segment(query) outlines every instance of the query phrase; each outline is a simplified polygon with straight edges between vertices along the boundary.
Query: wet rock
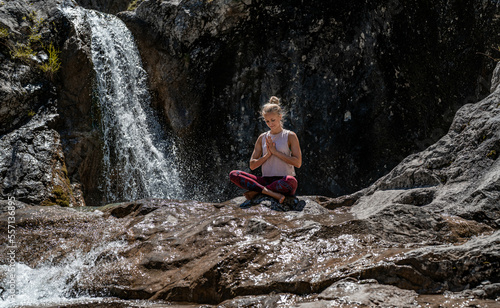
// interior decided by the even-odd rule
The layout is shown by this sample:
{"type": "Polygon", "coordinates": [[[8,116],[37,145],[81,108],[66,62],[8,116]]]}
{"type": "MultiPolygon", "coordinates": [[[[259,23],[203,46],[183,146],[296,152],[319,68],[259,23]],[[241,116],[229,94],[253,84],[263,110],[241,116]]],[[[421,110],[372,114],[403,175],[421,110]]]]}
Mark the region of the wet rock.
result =
{"type": "MultiPolygon", "coordinates": [[[[255,206],[248,209],[241,209],[236,205],[226,205],[219,208],[209,204],[190,201],[146,200],[136,202],[133,208],[128,204],[111,205],[103,210],[104,214],[97,212],[88,213],[55,207],[45,208],[32,207],[17,210],[17,235],[19,244],[18,259],[33,267],[40,266],[48,259],[54,267],[64,263],[67,258],[76,258],[95,254],[82,280],[77,281],[69,288],[76,292],[91,291],[98,293],[102,292],[123,298],[145,298],[195,302],[215,304],[238,296],[259,295],[267,294],[273,291],[296,294],[306,294],[318,291],[333,268],[328,270],[328,264],[337,260],[342,263],[351,258],[356,258],[357,248],[364,240],[356,235],[348,234],[351,227],[342,225],[351,217],[346,214],[331,215],[314,209],[320,206],[309,198],[303,198],[307,204],[302,212],[278,212],[263,206],[255,206]],[[118,209],[127,209],[128,213],[116,215],[118,209]],[[153,210],[144,212],[145,207],[153,210]]],[[[2,219],[8,219],[5,213],[2,219]]]]}
{"type": "Polygon", "coordinates": [[[333,209],[345,206],[352,206],[361,196],[361,194],[357,194],[355,193],[350,195],[346,195],[334,198],[330,198],[322,196],[319,196],[316,201],[324,207],[328,209],[333,209]]]}
{"type": "Polygon", "coordinates": [[[9,198],[11,199],[4,200],[0,200],[0,212],[9,212],[16,211],[15,210],[24,208],[29,205],[25,203],[15,199],[14,197],[9,198]]]}
{"type": "Polygon", "coordinates": [[[60,135],[50,127],[57,115],[53,107],[49,109],[42,110],[27,123],[18,129],[1,137],[0,144],[1,151],[0,156],[0,168],[1,172],[0,193],[1,198],[5,200],[12,198],[25,203],[32,204],[71,206],[83,206],[81,198],[76,199],[74,193],[79,187],[70,184],[61,145],[60,135]]]}
{"type": "Polygon", "coordinates": [[[472,290],[468,290],[463,292],[464,295],[468,295],[471,293],[476,298],[485,298],[498,299],[500,296],[500,283],[492,283],[488,281],[484,281],[478,286],[472,290]]]}
{"type": "MultiPolygon", "coordinates": [[[[392,215],[392,220],[401,221],[393,230],[374,227],[373,215],[362,220],[350,214],[351,206],[328,210],[315,201],[323,197],[313,196],[298,198],[307,203],[302,211],[280,212],[261,204],[245,209],[239,208],[243,198],[237,198],[220,204],[154,199],[108,205],[99,210],[87,212],[58,207],[25,207],[16,210],[16,239],[18,243],[17,257],[19,261],[35,269],[50,266],[52,272],[67,271],[68,262],[86,266],[74,269],[85,274],[65,277],[65,293],[105,295],[127,299],[142,299],[200,303],[229,307],[281,302],[289,306],[309,306],[319,303],[326,305],[349,303],[365,304],[370,301],[379,303],[382,294],[392,294],[391,302],[410,307],[416,293],[442,293],[446,291],[459,291],[473,288],[484,297],[496,296],[495,286],[489,287],[482,282],[498,275],[498,231],[493,233],[486,227],[450,237],[452,223],[445,219],[435,221],[417,213],[411,213],[415,218],[404,230],[402,222],[408,220],[408,216],[392,215]],[[429,225],[420,225],[416,222],[426,220],[429,225]],[[396,236],[389,236],[391,230],[396,236]]],[[[7,233],[2,230],[0,238],[0,254],[6,246],[7,233]]],[[[414,210],[423,210],[422,206],[404,205],[414,210]]],[[[8,220],[8,213],[0,214],[0,221],[8,220]]]]}
{"type": "MultiPolygon", "coordinates": [[[[323,291],[318,296],[319,302],[326,302],[329,306],[336,305],[352,305],[364,307],[376,306],[379,307],[417,307],[416,299],[417,293],[413,291],[400,289],[396,287],[392,286],[378,284],[376,281],[357,281],[351,278],[337,282],[323,291]]],[[[299,307],[314,307],[315,303],[299,305],[299,307]]]]}
{"type": "Polygon", "coordinates": [[[263,205],[277,211],[287,212],[288,211],[302,211],[306,205],[305,201],[295,197],[288,197],[288,196],[284,199],[283,203],[279,203],[276,199],[262,194],[260,194],[251,199],[252,200],[247,200],[240,204],[240,208],[248,208],[255,205],[263,205]]]}
{"type": "Polygon", "coordinates": [[[91,205],[100,205],[104,203],[102,192],[99,188],[102,174],[102,138],[98,128],[99,112],[95,105],[95,96],[92,92],[92,88],[95,81],[95,74],[91,58],[90,47],[91,37],[89,28],[76,32],[72,24],[65,15],[60,18],[65,22],[67,35],[61,49],[61,68],[60,72],[61,80],[57,85],[59,117],[56,128],[60,134],[68,172],[68,176],[71,182],[79,184],[86,204],[91,205]]]}

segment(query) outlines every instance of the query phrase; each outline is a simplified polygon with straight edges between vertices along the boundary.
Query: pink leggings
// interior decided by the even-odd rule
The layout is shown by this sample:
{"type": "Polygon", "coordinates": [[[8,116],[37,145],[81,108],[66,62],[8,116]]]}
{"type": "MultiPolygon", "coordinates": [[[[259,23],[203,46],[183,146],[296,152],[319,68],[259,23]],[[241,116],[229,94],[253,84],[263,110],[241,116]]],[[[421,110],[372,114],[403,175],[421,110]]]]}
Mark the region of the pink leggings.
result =
{"type": "Polygon", "coordinates": [[[239,187],[251,191],[262,192],[264,187],[272,191],[284,194],[291,195],[295,195],[297,187],[297,180],[292,176],[286,176],[268,177],[256,176],[243,171],[237,170],[232,170],[229,175],[231,181],[239,187]]]}

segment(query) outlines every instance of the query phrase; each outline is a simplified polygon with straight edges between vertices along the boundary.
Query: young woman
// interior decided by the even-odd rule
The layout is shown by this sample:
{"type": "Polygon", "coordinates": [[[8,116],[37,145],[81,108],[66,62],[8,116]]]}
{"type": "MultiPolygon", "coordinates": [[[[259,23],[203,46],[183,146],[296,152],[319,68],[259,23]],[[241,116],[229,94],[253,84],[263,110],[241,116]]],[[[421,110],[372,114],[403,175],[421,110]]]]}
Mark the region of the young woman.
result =
{"type": "Polygon", "coordinates": [[[283,111],[280,105],[280,101],[276,96],[272,96],[267,104],[264,105],[261,111],[262,116],[270,130],[260,135],[256,141],[253,153],[250,160],[250,169],[253,170],[261,166],[262,176],[256,176],[240,170],[234,170],[230,172],[230,180],[239,187],[248,190],[244,194],[247,199],[251,199],[260,193],[268,195],[276,199],[281,203],[285,200],[285,195],[294,195],[297,188],[297,181],[295,178],[295,167],[300,168],[302,161],[302,156],[298,138],[294,132],[284,129],[282,120],[283,116],[283,111]]]}

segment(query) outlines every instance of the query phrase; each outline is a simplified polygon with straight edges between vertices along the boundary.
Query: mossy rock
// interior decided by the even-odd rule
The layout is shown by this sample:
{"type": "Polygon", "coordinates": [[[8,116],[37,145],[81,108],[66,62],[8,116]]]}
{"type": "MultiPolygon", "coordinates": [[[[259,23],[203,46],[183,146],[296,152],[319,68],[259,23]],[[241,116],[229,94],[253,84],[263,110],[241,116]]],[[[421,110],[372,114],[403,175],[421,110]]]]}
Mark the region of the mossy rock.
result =
{"type": "Polygon", "coordinates": [[[40,204],[43,206],[49,206],[58,205],[64,207],[69,207],[70,201],[69,195],[68,194],[63,188],[63,187],[58,185],[54,187],[49,198],[45,200],[40,204]]]}

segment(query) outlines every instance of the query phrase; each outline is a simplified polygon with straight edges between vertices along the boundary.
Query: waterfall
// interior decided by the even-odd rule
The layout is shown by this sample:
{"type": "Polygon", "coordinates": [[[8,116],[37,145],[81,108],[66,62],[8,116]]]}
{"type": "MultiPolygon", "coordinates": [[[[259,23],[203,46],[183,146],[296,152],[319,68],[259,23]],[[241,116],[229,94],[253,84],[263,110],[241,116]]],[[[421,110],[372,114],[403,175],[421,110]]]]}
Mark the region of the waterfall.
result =
{"type": "Polygon", "coordinates": [[[163,131],[156,116],[151,107],[151,100],[147,86],[147,74],[143,68],[140,56],[132,35],[123,22],[115,16],[81,8],[63,8],[64,13],[69,16],[77,29],[91,29],[91,50],[92,60],[96,74],[96,83],[94,92],[99,106],[99,120],[103,135],[103,178],[101,187],[108,202],[129,201],[149,197],[176,199],[182,198],[183,192],[177,167],[174,142],[163,131]]]}

